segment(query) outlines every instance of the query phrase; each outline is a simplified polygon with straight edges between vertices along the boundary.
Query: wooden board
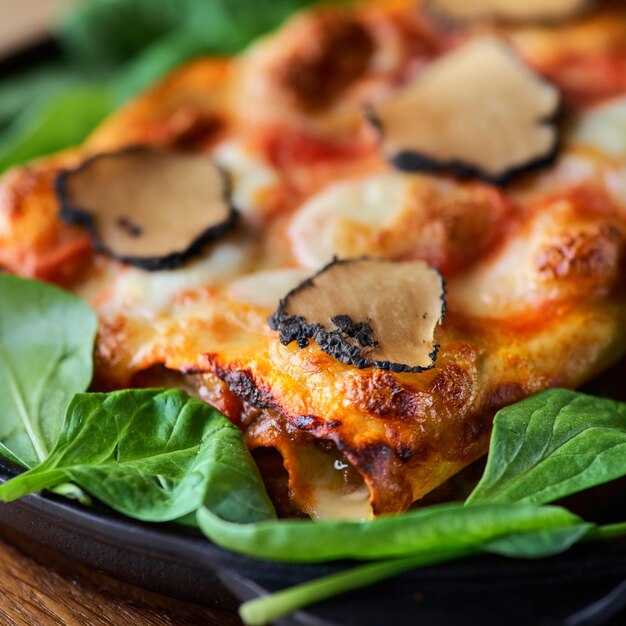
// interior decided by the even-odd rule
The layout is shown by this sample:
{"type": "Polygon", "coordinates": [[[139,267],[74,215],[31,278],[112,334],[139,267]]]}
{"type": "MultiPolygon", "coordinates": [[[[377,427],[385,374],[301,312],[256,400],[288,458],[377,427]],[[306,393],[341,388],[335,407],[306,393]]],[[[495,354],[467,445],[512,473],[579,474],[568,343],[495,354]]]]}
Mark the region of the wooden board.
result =
{"type": "Polygon", "coordinates": [[[7,529],[0,527],[0,624],[6,626],[233,626],[242,624],[235,614],[201,607],[171,599],[114,580],[104,575],[62,559],[37,544],[25,541],[7,529]]]}

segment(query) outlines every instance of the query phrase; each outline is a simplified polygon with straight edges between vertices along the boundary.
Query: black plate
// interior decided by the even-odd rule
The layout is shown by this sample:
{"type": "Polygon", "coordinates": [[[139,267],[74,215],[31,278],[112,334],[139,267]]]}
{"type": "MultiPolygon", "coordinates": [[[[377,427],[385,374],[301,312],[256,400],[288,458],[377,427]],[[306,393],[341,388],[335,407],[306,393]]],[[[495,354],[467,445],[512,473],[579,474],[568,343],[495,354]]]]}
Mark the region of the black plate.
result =
{"type": "MultiPolygon", "coordinates": [[[[626,539],[580,545],[558,557],[533,561],[517,561],[494,557],[480,557],[415,571],[386,582],[336,598],[278,622],[282,626],[380,626],[387,623],[406,624],[484,626],[589,626],[607,624],[626,604],[626,539]]],[[[233,609],[233,601],[224,586],[242,601],[354,565],[346,562],[315,565],[297,565],[255,560],[220,549],[194,531],[175,525],[139,523],[117,514],[101,504],[87,507],[53,495],[32,495],[13,503],[0,505],[0,523],[82,564],[95,568],[121,580],[171,596],[217,608],[233,609]]],[[[0,461],[0,482],[15,474],[15,467],[0,461]]]]}

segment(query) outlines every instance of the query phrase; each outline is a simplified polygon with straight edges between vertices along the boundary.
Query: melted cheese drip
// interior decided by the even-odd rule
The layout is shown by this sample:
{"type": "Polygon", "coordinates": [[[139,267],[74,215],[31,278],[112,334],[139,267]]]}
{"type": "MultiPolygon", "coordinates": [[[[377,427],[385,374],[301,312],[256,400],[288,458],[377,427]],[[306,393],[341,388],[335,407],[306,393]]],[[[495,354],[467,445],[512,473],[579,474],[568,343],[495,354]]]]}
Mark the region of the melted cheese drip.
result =
{"type": "Polygon", "coordinates": [[[338,519],[367,520],[372,518],[371,494],[363,481],[339,453],[320,450],[315,444],[299,446],[297,455],[291,455],[290,490],[303,505],[303,510],[315,520],[338,519]]]}
{"type": "Polygon", "coordinates": [[[311,518],[321,520],[367,520],[372,518],[372,512],[370,502],[370,491],[364,486],[351,493],[344,494],[331,487],[325,488],[319,482],[315,482],[315,502],[311,509],[311,518]]]}
{"type": "Polygon", "coordinates": [[[304,467],[309,467],[308,471],[302,475],[312,478],[310,484],[312,488],[311,501],[306,511],[313,519],[320,520],[336,519],[357,520],[367,520],[372,518],[371,496],[368,488],[364,484],[347,488],[340,468],[333,459],[331,455],[321,453],[312,446],[303,449],[302,462],[304,467]]]}

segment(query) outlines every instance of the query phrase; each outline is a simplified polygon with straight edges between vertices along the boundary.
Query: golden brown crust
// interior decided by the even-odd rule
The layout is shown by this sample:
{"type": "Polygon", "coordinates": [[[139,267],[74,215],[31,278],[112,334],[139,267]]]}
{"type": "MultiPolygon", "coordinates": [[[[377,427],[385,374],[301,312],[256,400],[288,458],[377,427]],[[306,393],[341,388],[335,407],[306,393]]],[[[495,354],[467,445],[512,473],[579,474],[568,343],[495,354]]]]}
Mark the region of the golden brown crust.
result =
{"type": "Polygon", "coordinates": [[[229,79],[231,71],[231,63],[228,59],[210,58],[193,61],[173,72],[162,81],[137,99],[127,104],[98,128],[87,141],[86,146],[93,152],[109,151],[129,145],[152,145],[187,150],[205,150],[218,141],[228,121],[227,96],[223,88],[229,79]]]}
{"type": "Polygon", "coordinates": [[[620,268],[619,259],[623,239],[621,229],[616,225],[610,223],[601,225],[589,231],[585,231],[572,234],[566,234],[557,241],[552,242],[542,249],[536,259],[537,266],[541,277],[546,280],[554,280],[570,278],[578,281],[580,289],[587,285],[594,286],[600,279],[603,284],[613,285],[618,278],[618,272],[620,268]]]}

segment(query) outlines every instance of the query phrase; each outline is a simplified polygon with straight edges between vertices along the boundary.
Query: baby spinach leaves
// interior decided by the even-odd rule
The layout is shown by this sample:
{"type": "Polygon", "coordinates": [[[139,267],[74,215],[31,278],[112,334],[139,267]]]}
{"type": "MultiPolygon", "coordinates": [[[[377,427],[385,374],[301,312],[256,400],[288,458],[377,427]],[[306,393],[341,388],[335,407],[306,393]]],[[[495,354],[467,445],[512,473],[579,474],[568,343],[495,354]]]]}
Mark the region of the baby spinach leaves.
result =
{"type": "Polygon", "coordinates": [[[596,527],[592,523],[581,522],[560,527],[546,528],[536,531],[512,533],[503,537],[491,540],[481,547],[482,551],[514,558],[532,559],[545,557],[563,552],[585,537],[596,527]]]}
{"type": "Polygon", "coordinates": [[[66,408],[74,394],[85,390],[91,381],[93,344],[97,326],[96,316],[87,304],[71,294],[40,282],[0,274],[0,454],[21,465],[31,467],[44,460],[56,442],[66,408]]]}
{"type": "Polygon", "coordinates": [[[0,486],[0,500],[13,500],[32,492],[53,487],[69,479],[111,507],[131,517],[148,521],[165,521],[177,519],[195,511],[206,498],[227,518],[239,521],[252,521],[273,517],[273,508],[265,493],[257,469],[245,448],[240,430],[226,418],[203,402],[176,390],[143,389],[122,391],[107,394],[91,393],[76,395],[69,407],[57,442],[47,459],[37,466],[0,486]]]}
{"type": "MultiPolygon", "coordinates": [[[[74,85],[69,84],[63,89],[46,95],[45,99],[32,101],[15,117],[10,126],[0,137],[0,172],[17,163],[22,163],[44,154],[48,154],[69,146],[80,143],[95,126],[112,110],[112,99],[107,88],[91,82],[85,82],[74,85]]],[[[3,100],[0,96],[0,107],[3,100]]]]}
{"type": "Polygon", "coordinates": [[[626,475],[626,404],[562,389],[552,389],[503,409],[496,415],[487,464],[484,475],[474,491],[468,499],[468,504],[488,502],[546,503],[626,475]]]}
{"type": "MultiPolygon", "coordinates": [[[[113,508],[135,518],[153,521],[171,520],[193,513],[204,503],[229,522],[250,522],[273,518],[274,512],[257,470],[243,442],[241,431],[222,415],[204,403],[176,390],[132,390],[109,393],[83,393],[92,378],[92,353],[98,318],[87,304],[71,294],[43,283],[0,273],[0,454],[31,469],[0,486],[0,499],[9,501],[35,491],[57,488],[68,494],[71,481],[113,508]]],[[[71,486],[72,496],[84,496],[76,487],[71,486]]]]}

